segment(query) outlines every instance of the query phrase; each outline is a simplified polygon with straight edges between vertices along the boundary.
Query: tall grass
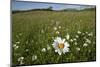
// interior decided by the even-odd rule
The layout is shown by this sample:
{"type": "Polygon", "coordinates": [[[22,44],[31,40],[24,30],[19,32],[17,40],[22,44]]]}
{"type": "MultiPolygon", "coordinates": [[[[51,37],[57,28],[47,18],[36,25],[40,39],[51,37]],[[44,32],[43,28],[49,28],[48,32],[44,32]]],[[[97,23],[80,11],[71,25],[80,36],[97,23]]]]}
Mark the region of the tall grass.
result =
{"type": "Polygon", "coordinates": [[[12,50],[13,48],[12,59],[13,65],[21,65],[38,64],[42,64],[55,63],[72,62],[89,61],[95,61],[96,59],[96,37],[95,30],[96,32],[95,25],[96,27],[95,11],[93,10],[91,11],[71,11],[73,12],[67,11],[58,11],[60,12],[54,11],[36,11],[24,12],[12,14],[12,50]],[[64,54],[61,55],[61,56],[57,53],[55,51],[52,45],[53,42],[56,37],[59,37],[66,38],[66,35],[69,34],[70,36],[69,40],[66,39],[66,40],[70,45],[69,49],[70,49],[68,53],[64,54]],[[88,44],[87,46],[83,46],[87,39],[91,41],[91,43],[86,43],[88,44]],[[50,50],[47,50],[48,44],[50,48],[50,50]],[[17,60],[21,57],[23,57],[22,60],[17,60]],[[42,49],[44,48],[46,49],[43,53],[42,49]],[[80,33],[82,34],[78,34],[78,31],[82,32],[80,33]],[[58,30],[54,30],[55,26],[57,29],[58,30]],[[75,49],[77,48],[80,48],[80,50],[75,49]],[[90,33],[91,35],[91,36],[89,35],[90,33]],[[72,40],[74,41],[71,41],[72,40]],[[75,44],[76,43],[78,44],[75,44]]]}

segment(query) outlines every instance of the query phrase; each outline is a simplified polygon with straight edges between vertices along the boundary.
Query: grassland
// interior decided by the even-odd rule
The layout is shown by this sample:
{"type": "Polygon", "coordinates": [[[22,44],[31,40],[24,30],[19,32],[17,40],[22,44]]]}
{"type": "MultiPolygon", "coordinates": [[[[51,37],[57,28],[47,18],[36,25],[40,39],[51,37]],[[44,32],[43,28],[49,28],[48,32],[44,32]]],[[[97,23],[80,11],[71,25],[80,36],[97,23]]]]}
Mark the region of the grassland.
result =
{"type": "Polygon", "coordinates": [[[13,65],[22,65],[39,64],[44,64],[59,63],[63,63],[86,61],[95,61],[96,59],[96,33],[95,35],[96,27],[95,10],[89,11],[91,10],[88,10],[84,11],[36,11],[24,12],[12,14],[12,61],[13,65]],[[70,38],[65,40],[70,44],[69,50],[70,51],[64,54],[60,55],[57,53],[55,51],[52,45],[53,42],[56,36],[57,37],[66,38],[66,35],[69,34],[70,38]],[[86,42],[87,38],[90,41],[86,42]],[[88,44],[84,46],[84,43],[86,43],[88,44]],[[50,49],[48,51],[48,47],[49,45],[50,49]],[[43,50],[44,47],[47,50],[43,50]],[[82,33],[77,33],[80,32],[82,33]],[[56,31],[55,29],[56,27],[56,31]],[[77,48],[79,49],[76,49],[77,48]]]}

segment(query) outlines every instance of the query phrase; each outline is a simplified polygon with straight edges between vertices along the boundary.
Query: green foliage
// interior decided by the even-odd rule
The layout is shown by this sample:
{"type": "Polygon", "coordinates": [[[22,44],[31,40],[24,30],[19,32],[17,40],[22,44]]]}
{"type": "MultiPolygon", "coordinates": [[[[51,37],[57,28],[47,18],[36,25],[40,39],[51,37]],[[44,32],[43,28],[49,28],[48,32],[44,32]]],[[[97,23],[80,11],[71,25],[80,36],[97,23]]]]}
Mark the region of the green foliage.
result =
{"type": "Polygon", "coordinates": [[[76,12],[78,11],[70,12],[65,12],[61,11],[57,12],[53,11],[32,11],[28,12],[24,12],[13,14],[12,15],[12,49],[12,59],[13,65],[20,65],[20,61],[17,60],[21,57],[24,57],[22,66],[23,65],[36,64],[46,64],[55,63],[72,62],[89,61],[95,61],[96,59],[96,43],[95,25],[96,21],[95,16],[95,11],[84,11],[76,12]],[[61,55],[61,56],[57,53],[55,51],[52,45],[54,39],[52,39],[58,36],[64,38],[68,34],[70,35],[70,39],[69,40],[65,40],[70,44],[70,50],[68,53],[64,54],[61,55]],[[87,38],[92,42],[87,44],[89,45],[86,47],[83,46],[84,42],[85,44],[85,39],[83,38],[87,38]],[[75,39],[77,40],[72,42],[70,40],[75,38],[76,34],[77,35],[80,37],[75,39]],[[37,57],[37,59],[36,60],[32,60],[32,56],[33,56],[36,55],[37,57]],[[47,50],[47,45],[48,45],[52,48],[49,50],[47,50]],[[88,36],[89,33],[93,32],[93,36],[88,36]],[[85,34],[78,34],[77,31],[80,31],[85,34]],[[46,48],[46,52],[42,52],[43,47],[44,48],[46,48]],[[77,51],[76,48],[79,47],[80,49],[80,51],[77,51]],[[58,28],[56,29],[58,30],[54,30],[54,27],[58,28]],[[59,34],[55,33],[58,31],[59,31],[59,34]],[[79,44],[75,45],[75,43],[76,42],[79,44]],[[61,26],[61,28],[58,27],[61,26]]]}

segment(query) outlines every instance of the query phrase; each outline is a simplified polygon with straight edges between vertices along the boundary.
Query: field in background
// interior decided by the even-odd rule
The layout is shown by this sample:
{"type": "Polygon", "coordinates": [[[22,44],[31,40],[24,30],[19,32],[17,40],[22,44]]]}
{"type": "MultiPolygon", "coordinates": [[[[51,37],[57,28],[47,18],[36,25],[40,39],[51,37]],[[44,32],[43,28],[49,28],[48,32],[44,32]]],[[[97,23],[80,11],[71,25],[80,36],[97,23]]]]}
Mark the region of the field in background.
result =
{"type": "Polygon", "coordinates": [[[91,10],[87,10],[85,11],[35,11],[16,13],[12,14],[12,49],[12,59],[13,65],[20,65],[39,64],[46,64],[55,63],[72,62],[89,61],[95,61],[96,59],[96,33],[95,35],[96,27],[95,10],[89,11],[91,10]],[[60,55],[57,53],[55,51],[52,45],[55,38],[56,37],[66,38],[66,34],[67,36],[69,34],[70,38],[65,40],[70,44],[70,48],[69,52],[64,54],[60,55]],[[87,41],[87,45],[84,46],[84,43],[87,41]],[[50,49],[48,51],[48,47],[49,45],[50,49]],[[47,50],[42,50],[45,48],[47,50]],[[86,40],[88,39],[88,41],[86,40]]]}

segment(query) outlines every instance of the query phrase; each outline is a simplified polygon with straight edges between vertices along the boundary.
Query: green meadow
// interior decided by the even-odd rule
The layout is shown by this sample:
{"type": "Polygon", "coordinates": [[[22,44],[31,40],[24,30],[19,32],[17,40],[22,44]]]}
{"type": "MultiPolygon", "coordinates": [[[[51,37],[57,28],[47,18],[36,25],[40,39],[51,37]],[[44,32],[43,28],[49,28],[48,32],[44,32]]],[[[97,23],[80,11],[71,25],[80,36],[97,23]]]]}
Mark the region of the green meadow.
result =
{"type": "Polygon", "coordinates": [[[96,14],[95,16],[96,11],[95,10],[91,10],[73,11],[46,11],[40,10],[42,11],[37,10],[35,11],[28,11],[24,12],[12,13],[12,64],[15,65],[27,65],[34,64],[32,65],[41,64],[46,64],[63,63],[67,63],[80,62],[91,61],[95,61],[96,59],[96,14]],[[64,37],[69,44],[69,52],[65,53],[66,54],[59,55],[55,50],[52,45],[56,37],[60,37],[63,39],[64,37]],[[66,38],[67,35],[69,35],[69,38],[66,38]]]}

